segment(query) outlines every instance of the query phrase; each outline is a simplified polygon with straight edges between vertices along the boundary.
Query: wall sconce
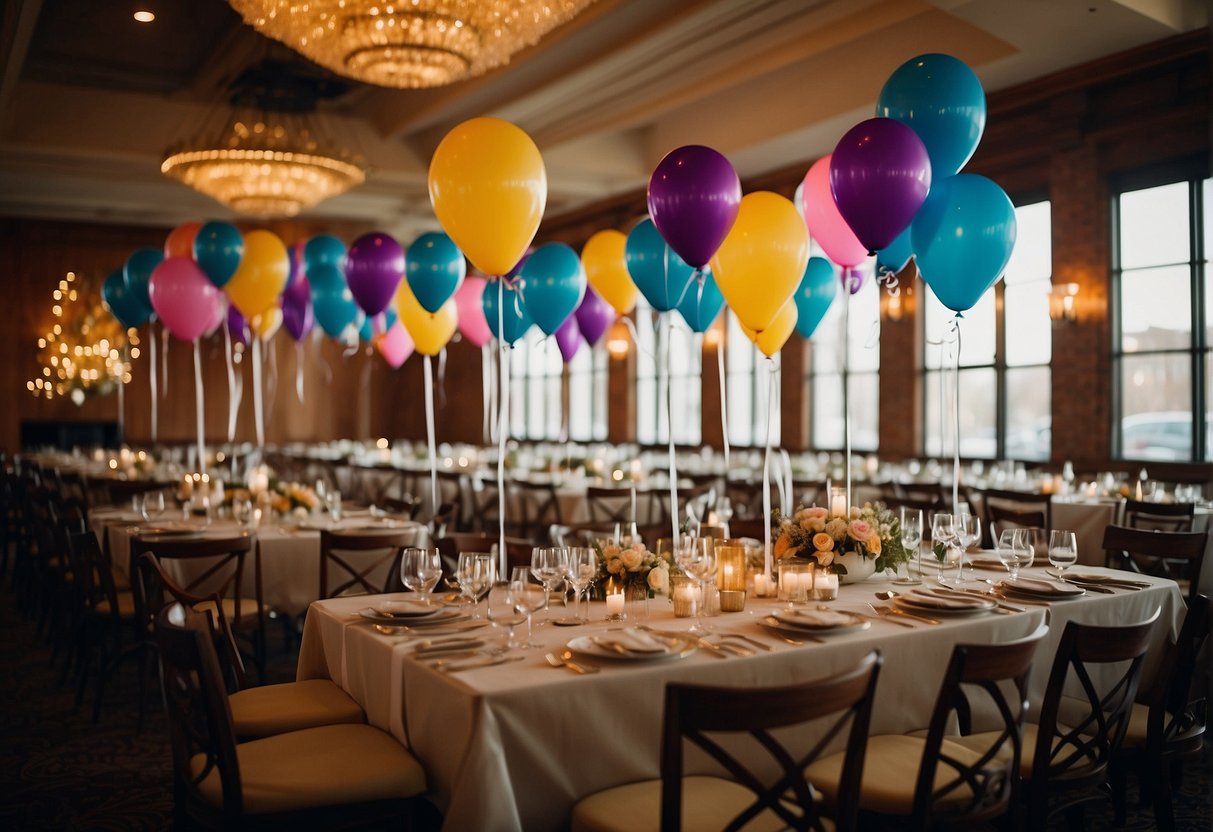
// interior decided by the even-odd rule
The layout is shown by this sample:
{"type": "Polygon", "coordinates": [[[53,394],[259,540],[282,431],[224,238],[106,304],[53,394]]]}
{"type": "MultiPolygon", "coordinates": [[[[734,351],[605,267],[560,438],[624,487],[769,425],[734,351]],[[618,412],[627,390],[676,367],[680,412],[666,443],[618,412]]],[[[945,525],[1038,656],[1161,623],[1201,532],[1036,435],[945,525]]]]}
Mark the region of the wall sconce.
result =
{"type": "Polygon", "coordinates": [[[606,344],[608,353],[612,358],[621,360],[627,357],[630,344],[627,326],[621,321],[616,321],[608,331],[606,344]]]}
{"type": "Polygon", "coordinates": [[[716,349],[720,344],[722,340],[722,322],[718,322],[707,329],[704,333],[703,344],[705,348],[712,349],[716,349]]]}
{"type": "Polygon", "coordinates": [[[900,322],[903,314],[903,308],[902,297],[899,292],[897,295],[886,295],[885,311],[887,319],[893,322],[900,322]]]}
{"type": "Polygon", "coordinates": [[[1078,283],[1071,282],[1055,285],[1049,296],[1049,310],[1050,318],[1056,322],[1073,323],[1077,321],[1077,305],[1076,300],[1080,287],[1078,283]]]}

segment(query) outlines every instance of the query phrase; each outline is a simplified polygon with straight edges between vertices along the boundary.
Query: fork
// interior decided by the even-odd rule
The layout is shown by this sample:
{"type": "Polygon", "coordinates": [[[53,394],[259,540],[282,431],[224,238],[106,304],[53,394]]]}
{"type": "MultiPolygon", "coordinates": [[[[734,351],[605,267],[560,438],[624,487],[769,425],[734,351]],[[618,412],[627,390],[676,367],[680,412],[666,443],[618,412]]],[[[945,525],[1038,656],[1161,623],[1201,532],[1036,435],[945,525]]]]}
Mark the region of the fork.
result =
{"type": "Polygon", "coordinates": [[[906,627],[912,628],[915,626],[908,622],[899,620],[901,616],[918,620],[922,620],[928,623],[938,624],[940,622],[935,619],[919,619],[917,615],[912,615],[890,607],[879,607],[870,603],[868,605],[875,615],[890,623],[894,623],[906,627]]]}

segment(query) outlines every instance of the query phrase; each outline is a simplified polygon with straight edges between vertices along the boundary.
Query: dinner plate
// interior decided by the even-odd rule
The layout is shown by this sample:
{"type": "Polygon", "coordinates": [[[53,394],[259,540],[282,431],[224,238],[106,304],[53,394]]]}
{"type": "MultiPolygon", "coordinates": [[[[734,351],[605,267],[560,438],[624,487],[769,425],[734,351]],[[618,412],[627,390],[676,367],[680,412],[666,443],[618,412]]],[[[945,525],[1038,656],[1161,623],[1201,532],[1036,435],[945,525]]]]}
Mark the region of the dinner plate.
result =
{"type": "Polygon", "coordinates": [[[1124,578],[1104,573],[1070,569],[1062,573],[1056,571],[1052,569],[1046,569],[1047,573],[1056,577],[1062,577],[1063,573],[1066,579],[1084,583],[1118,585],[1126,585],[1134,587],[1146,588],[1151,585],[1147,582],[1141,581],[1131,578],[1124,578]]]}
{"type": "MultiPolygon", "coordinates": [[[[820,634],[836,632],[846,632],[865,629],[870,626],[870,620],[847,611],[835,610],[783,609],[773,613],[773,617],[785,628],[820,634]]],[[[768,624],[763,626],[772,627],[768,624]]]]}
{"type": "Polygon", "coordinates": [[[363,618],[380,624],[399,625],[406,624],[411,627],[422,627],[442,624],[446,624],[465,619],[468,616],[456,609],[444,608],[431,615],[422,617],[414,617],[394,615],[381,615],[373,608],[368,607],[359,611],[359,615],[363,618]]]}
{"type": "Polygon", "coordinates": [[[447,611],[443,607],[429,604],[419,601],[409,599],[405,600],[384,600],[376,603],[372,608],[378,615],[386,617],[415,619],[432,617],[447,611]]]}
{"type": "Polygon", "coordinates": [[[976,597],[962,597],[958,595],[915,592],[898,596],[893,599],[894,604],[912,612],[958,616],[966,616],[984,614],[997,608],[996,602],[976,597]]]}
{"type": "Polygon", "coordinates": [[[1036,579],[1025,578],[1021,576],[1014,580],[1008,578],[999,582],[998,587],[1007,594],[1022,596],[1026,598],[1050,600],[1068,600],[1085,595],[1085,590],[1078,586],[1067,584],[1062,584],[1036,579]]]}
{"type": "Polygon", "coordinates": [[[636,661],[642,662],[659,661],[681,658],[688,655],[696,649],[692,640],[683,641],[661,638],[630,631],[608,631],[598,636],[583,636],[571,639],[567,644],[568,649],[585,656],[629,662],[636,661]],[[622,644],[625,648],[624,653],[607,646],[612,642],[622,644]],[[629,647],[650,648],[654,649],[628,649],[629,647]]]}

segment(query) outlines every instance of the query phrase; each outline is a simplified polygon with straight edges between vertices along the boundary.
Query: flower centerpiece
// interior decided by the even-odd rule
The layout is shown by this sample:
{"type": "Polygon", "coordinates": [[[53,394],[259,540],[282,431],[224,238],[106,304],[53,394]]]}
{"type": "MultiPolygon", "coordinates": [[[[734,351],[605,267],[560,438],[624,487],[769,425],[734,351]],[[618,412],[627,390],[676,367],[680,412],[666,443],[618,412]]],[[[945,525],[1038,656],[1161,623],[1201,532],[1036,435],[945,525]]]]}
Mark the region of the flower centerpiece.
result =
{"type": "Polygon", "coordinates": [[[899,519],[882,503],[866,503],[862,508],[850,507],[849,516],[831,516],[830,511],[822,507],[801,507],[790,517],[783,516],[777,511],[772,513],[777,535],[773,553],[776,558],[801,557],[814,560],[818,568],[843,576],[849,575],[848,561],[869,575],[873,572],[891,569],[910,558],[902,545],[899,519]]]}
{"type": "Polygon", "coordinates": [[[615,541],[596,544],[600,564],[599,579],[603,585],[610,579],[622,583],[630,592],[648,597],[668,592],[670,564],[655,553],[647,550],[643,542],[636,542],[624,547],[615,541]]]}
{"type": "Polygon", "coordinates": [[[270,494],[271,506],[275,512],[281,515],[293,514],[301,517],[305,517],[317,509],[321,503],[315,491],[311,487],[297,482],[278,481],[273,484],[270,494]]]}

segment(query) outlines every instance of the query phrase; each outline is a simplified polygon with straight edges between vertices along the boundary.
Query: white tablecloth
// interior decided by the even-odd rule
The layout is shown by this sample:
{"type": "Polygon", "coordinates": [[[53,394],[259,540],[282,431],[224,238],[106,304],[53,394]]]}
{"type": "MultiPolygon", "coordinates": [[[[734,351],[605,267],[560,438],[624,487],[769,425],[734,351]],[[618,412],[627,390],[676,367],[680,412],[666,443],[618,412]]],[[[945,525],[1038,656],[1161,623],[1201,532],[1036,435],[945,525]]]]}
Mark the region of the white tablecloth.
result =
{"type": "MultiPolygon", "coordinates": [[[[774,602],[751,600],[746,611],[710,619],[719,630],[737,630],[772,645],[773,652],[720,660],[702,650],[686,659],[644,663],[601,662],[602,672],[584,677],[546,664],[543,649],[528,651],[521,662],[453,674],[441,674],[411,659],[407,639],[380,634],[356,613],[367,605],[366,599],[341,599],[314,603],[307,617],[297,678],[331,678],[364,707],[370,723],[388,731],[416,753],[426,767],[433,800],[444,813],[447,830],[556,830],[567,826],[572,805],[583,796],[605,788],[659,776],[658,758],[664,685],[669,681],[738,686],[786,685],[815,679],[846,669],[871,650],[882,649],[884,660],[871,729],[874,734],[925,728],[951,648],[957,643],[988,643],[1028,636],[1045,618],[1045,607],[1035,606],[1020,614],[947,619],[939,626],[917,625],[911,630],[877,619],[868,630],[830,637],[826,643],[791,647],[768,636],[753,618],[775,608],[774,602]]],[[[1159,606],[1163,612],[1154,639],[1161,646],[1182,621],[1183,603],[1175,583],[1155,579],[1153,588],[1052,604],[1052,630],[1037,655],[1032,685],[1033,701],[1039,701],[1056,645],[1067,620],[1109,625],[1144,620],[1159,606]]],[[[606,623],[577,628],[541,627],[534,635],[549,650],[573,637],[603,631],[606,623]]],[[[889,583],[875,580],[844,588],[836,607],[858,609],[889,583]]],[[[691,622],[673,618],[664,599],[649,601],[653,625],[684,630],[691,622]]],[[[703,759],[689,758],[691,769],[706,770],[703,759]]],[[[596,604],[592,614],[601,620],[602,606],[596,604]]]]}

